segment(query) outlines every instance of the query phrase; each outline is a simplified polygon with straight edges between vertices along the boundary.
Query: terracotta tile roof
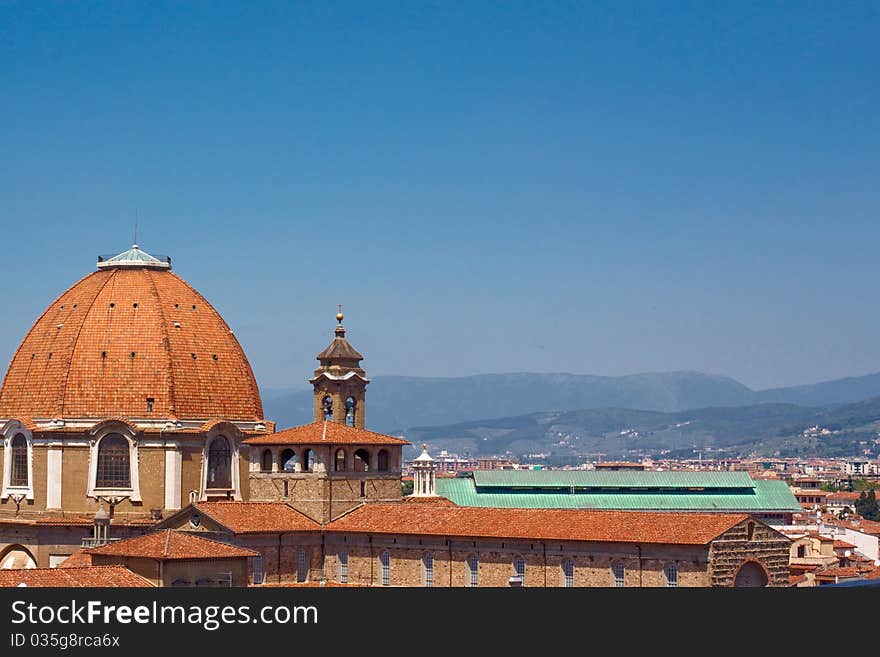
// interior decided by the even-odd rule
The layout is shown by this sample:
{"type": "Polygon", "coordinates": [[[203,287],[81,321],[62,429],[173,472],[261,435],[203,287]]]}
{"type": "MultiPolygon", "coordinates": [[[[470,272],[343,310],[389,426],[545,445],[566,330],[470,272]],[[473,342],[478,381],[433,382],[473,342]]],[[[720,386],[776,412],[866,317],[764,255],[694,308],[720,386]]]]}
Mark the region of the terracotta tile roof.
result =
{"type": "Polygon", "coordinates": [[[815,574],[817,579],[828,580],[832,580],[836,578],[880,579],[880,567],[874,567],[872,561],[868,560],[861,566],[848,566],[842,567],[838,566],[826,568],[818,571],[815,574]]]}
{"type": "Polygon", "coordinates": [[[237,534],[273,532],[315,531],[321,528],[320,524],[284,503],[280,502],[231,502],[205,502],[194,505],[201,513],[208,516],[237,534]]]}
{"type": "Polygon", "coordinates": [[[0,417],[102,417],[107,416],[203,418],[262,420],[263,410],[256,381],[244,352],[229,327],[213,307],[185,281],[170,271],[143,268],[99,270],[86,276],[52,302],[23,339],[8,368],[0,395],[0,417]],[[154,398],[153,411],[147,411],[146,398],[154,398]]]}
{"type": "Polygon", "coordinates": [[[93,519],[72,517],[48,517],[35,519],[35,524],[44,525],[68,526],[68,525],[89,527],[93,526],[93,519]]]}
{"type": "Polygon", "coordinates": [[[578,509],[536,509],[457,507],[435,504],[372,503],[364,505],[328,524],[325,529],[329,531],[384,534],[435,535],[446,536],[549,540],[567,540],[607,542],[706,545],[719,535],[747,518],[746,514],[722,514],[586,510],[578,509]]]}
{"type": "Polygon", "coordinates": [[[257,552],[224,543],[199,537],[183,532],[171,530],[164,530],[110,543],[103,546],[87,550],[90,555],[107,555],[141,557],[162,560],[185,560],[238,558],[256,556],[257,552]]]}
{"type": "Polygon", "coordinates": [[[154,587],[151,582],[122,566],[89,566],[85,567],[61,568],[44,568],[20,570],[0,570],[0,587],[16,587],[23,583],[28,587],[154,587]]]}
{"type": "Polygon", "coordinates": [[[855,492],[843,491],[836,491],[828,494],[827,499],[829,501],[840,501],[844,502],[851,501],[855,501],[859,499],[860,493],[855,492]]]}
{"type": "Polygon", "coordinates": [[[82,549],[79,549],[57,565],[57,568],[66,568],[90,566],[92,565],[92,560],[91,555],[82,549]]]}
{"type": "Polygon", "coordinates": [[[287,429],[271,434],[249,438],[242,442],[252,445],[281,445],[304,444],[365,444],[388,445],[410,445],[408,441],[363,429],[353,427],[337,422],[318,421],[312,423],[287,429]]]}
{"type": "Polygon", "coordinates": [[[833,543],[833,549],[851,549],[857,547],[857,546],[853,544],[839,539],[835,539],[833,543]]]}
{"type": "Polygon", "coordinates": [[[864,519],[843,521],[834,519],[833,523],[839,526],[848,527],[866,534],[880,536],[880,522],[865,520],[864,519]]]}
{"type": "Polygon", "coordinates": [[[361,361],[363,357],[348,341],[345,337],[344,331],[340,332],[337,328],[336,335],[330,344],[321,352],[315,357],[320,361],[331,360],[354,361],[361,361]]]}
{"type": "Polygon", "coordinates": [[[458,507],[458,505],[450,499],[442,497],[420,497],[408,496],[402,499],[403,503],[412,504],[431,504],[437,506],[443,506],[458,507]]]}

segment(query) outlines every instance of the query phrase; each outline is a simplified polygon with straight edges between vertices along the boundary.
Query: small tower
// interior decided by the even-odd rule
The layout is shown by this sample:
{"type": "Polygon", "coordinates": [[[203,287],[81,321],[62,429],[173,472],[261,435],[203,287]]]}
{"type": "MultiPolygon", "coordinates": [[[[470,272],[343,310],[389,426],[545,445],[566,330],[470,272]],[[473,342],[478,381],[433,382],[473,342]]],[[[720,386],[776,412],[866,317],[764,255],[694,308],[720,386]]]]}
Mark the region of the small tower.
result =
{"type": "Polygon", "coordinates": [[[336,316],[338,324],[335,330],[335,337],[329,346],[316,356],[320,363],[310,381],[314,389],[314,421],[331,421],[349,425],[361,429],[365,428],[365,388],[369,381],[360,365],[363,356],[345,339],[345,330],[342,324],[344,317],[339,304],[339,311],[336,316]]]}
{"type": "Polygon", "coordinates": [[[90,547],[95,547],[103,545],[109,542],[109,536],[110,514],[104,508],[102,504],[95,515],[93,522],[93,538],[90,547]]]}
{"type": "Polygon", "coordinates": [[[415,459],[412,464],[413,472],[413,497],[436,497],[436,461],[428,454],[427,445],[423,442],[423,450],[420,456],[415,459]]]}

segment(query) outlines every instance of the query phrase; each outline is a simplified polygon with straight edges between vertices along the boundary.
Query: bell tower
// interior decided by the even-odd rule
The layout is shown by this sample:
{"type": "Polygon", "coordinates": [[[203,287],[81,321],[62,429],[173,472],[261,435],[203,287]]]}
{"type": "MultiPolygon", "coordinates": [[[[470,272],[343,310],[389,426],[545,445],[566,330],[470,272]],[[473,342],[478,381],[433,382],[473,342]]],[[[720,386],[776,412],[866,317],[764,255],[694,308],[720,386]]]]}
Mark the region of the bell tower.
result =
{"type": "Polygon", "coordinates": [[[314,421],[333,421],[361,429],[365,429],[365,389],[369,381],[360,365],[363,356],[347,341],[342,323],[344,317],[340,305],[336,318],[338,323],[334,331],[335,337],[328,347],[317,355],[319,365],[310,381],[314,389],[314,421]]]}

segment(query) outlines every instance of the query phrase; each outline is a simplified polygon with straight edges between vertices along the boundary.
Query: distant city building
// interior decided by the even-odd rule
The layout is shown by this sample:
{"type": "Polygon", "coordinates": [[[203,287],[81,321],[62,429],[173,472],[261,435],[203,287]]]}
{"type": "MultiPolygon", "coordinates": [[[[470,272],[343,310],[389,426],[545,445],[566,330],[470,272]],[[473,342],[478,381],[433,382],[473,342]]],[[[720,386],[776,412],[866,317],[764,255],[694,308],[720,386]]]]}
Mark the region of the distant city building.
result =
{"type": "Polygon", "coordinates": [[[610,461],[608,462],[598,462],[594,464],[594,468],[599,471],[619,471],[623,470],[634,471],[644,471],[646,468],[645,463],[610,461]]]}

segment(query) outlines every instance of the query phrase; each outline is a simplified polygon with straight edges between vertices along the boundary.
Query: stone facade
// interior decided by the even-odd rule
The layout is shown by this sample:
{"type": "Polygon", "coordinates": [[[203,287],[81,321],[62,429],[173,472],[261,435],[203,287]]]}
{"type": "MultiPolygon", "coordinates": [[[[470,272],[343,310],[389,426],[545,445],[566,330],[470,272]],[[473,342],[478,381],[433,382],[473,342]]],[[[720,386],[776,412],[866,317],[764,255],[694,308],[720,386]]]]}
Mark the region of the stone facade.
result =
{"type": "Polygon", "coordinates": [[[622,544],[518,542],[445,540],[426,537],[375,538],[371,541],[359,535],[331,535],[327,537],[325,574],[328,580],[338,582],[341,576],[340,553],[348,552],[348,584],[383,586],[381,554],[387,550],[390,557],[388,586],[425,587],[424,555],[433,557],[433,587],[471,587],[470,559],[477,555],[478,587],[509,587],[515,579],[514,559],[523,559],[525,566],[522,585],[528,587],[564,587],[567,580],[562,564],[571,561],[571,587],[615,587],[614,564],[623,564],[624,587],[664,587],[669,585],[665,568],[672,563],[676,566],[678,587],[702,587],[711,585],[706,547],[666,546],[635,546],[622,544]]]}
{"type": "Polygon", "coordinates": [[[609,544],[580,542],[469,541],[408,536],[368,538],[361,535],[328,534],[326,541],[325,577],[339,583],[341,576],[340,553],[348,553],[348,574],[346,583],[373,586],[385,585],[382,579],[382,553],[387,551],[390,558],[388,586],[425,587],[424,556],[430,554],[433,559],[433,587],[467,587],[471,585],[470,558],[477,557],[478,587],[509,587],[515,579],[514,561],[521,559],[525,564],[523,587],[562,587],[568,579],[573,587],[616,587],[615,565],[622,565],[623,587],[668,587],[672,571],[678,587],[733,586],[734,569],[754,561],[771,574],[768,584],[774,586],[788,586],[787,560],[788,539],[758,522],[752,541],[745,539],[745,525],[736,527],[706,546],[609,544]],[[562,566],[570,561],[570,579],[562,566]]]}
{"type": "Polygon", "coordinates": [[[355,409],[353,426],[361,429],[365,428],[365,388],[366,384],[363,380],[356,377],[345,381],[331,380],[321,376],[314,384],[313,410],[315,421],[324,420],[326,416],[323,401],[328,395],[332,401],[332,421],[345,422],[346,410],[345,401],[350,397],[355,400],[355,409]]]}
{"type": "MultiPolygon", "coordinates": [[[[93,528],[91,523],[45,525],[12,520],[6,521],[0,520],[0,558],[12,550],[23,549],[32,556],[38,567],[50,567],[80,549],[83,539],[93,537],[93,528]]],[[[140,535],[148,529],[148,525],[140,524],[129,525],[117,523],[113,525],[112,537],[117,538],[127,538],[140,535]]]]}
{"type": "Polygon", "coordinates": [[[249,586],[249,558],[239,558],[182,560],[159,560],[150,558],[92,554],[92,564],[97,566],[110,565],[121,565],[161,587],[188,586],[208,586],[229,585],[237,587],[249,586]],[[225,584],[228,580],[232,584],[225,584]]]}
{"type": "Polygon", "coordinates": [[[760,522],[749,520],[736,526],[714,541],[711,547],[711,582],[713,586],[732,586],[743,582],[737,582],[737,577],[745,565],[754,563],[757,576],[762,576],[770,586],[788,586],[789,582],[790,539],[760,522]]]}
{"type": "MultiPolygon", "coordinates": [[[[51,446],[35,441],[32,451],[31,465],[33,498],[24,500],[17,506],[11,497],[0,498],[0,520],[5,517],[33,518],[56,517],[62,510],[65,517],[79,517],[91,519],[100,504],[96,496],[88,496],[90,465],[93,452],[85,442],[85,435],[65,434],[52,437],[51,446]],[[48,499],[50,482],[48,476],[48,453],[50,449],[60,450],[62,456],[60,479],[61,508],[49,506],[48,499]]],[[[203,454],[207,434],[169,437],[170,446],[150,438],[140,441],[136,452],[137,460],[139,501],[124,499],[115,506],[113,518],[122,519],[149,518],[151,509],[158,509],[164,514],[186,505],[192,491],[199,499],[203,494],[203,454]],[[180,453],[181,469],[179,480],[174,484],[178,488],[180,504],[175,507],[166,507],[166,453],[169,449],[180,453]]],[[[236,492],[231,492],[231,499],[248,499],[250,462],[246,449],[241,449],[237,461],[239,487],[236,492]]]]}
{"type": "Polygon", "coordinates": [[[386,501],[399,501],[402,496],[401,480],[401,450],[400,446],[350,445],[251,446],[251,470],[249,474],[249,493],[251,501],[283,501],[320,523],[328,522],[365,502],[386,501]],[[281,454],[291,448],[299,457],[308,449],[314,456],[312,471],[304,471],[302,462],[297,461],[294,471],[280,471],[281,454]],[[355,470],[354,453],[360,449],[368,455],[372,469],[366,472],[355,470]],[[388,463],[386,471],[375,471],[381,449],[385,451],[388,463]],[[263,470],[263,458],[267,450],[272,454],[272,471],[263,470]],[[344,455],[338,464],[343,468],[338,471],[335,456],[340,449],[344,455]]]}

